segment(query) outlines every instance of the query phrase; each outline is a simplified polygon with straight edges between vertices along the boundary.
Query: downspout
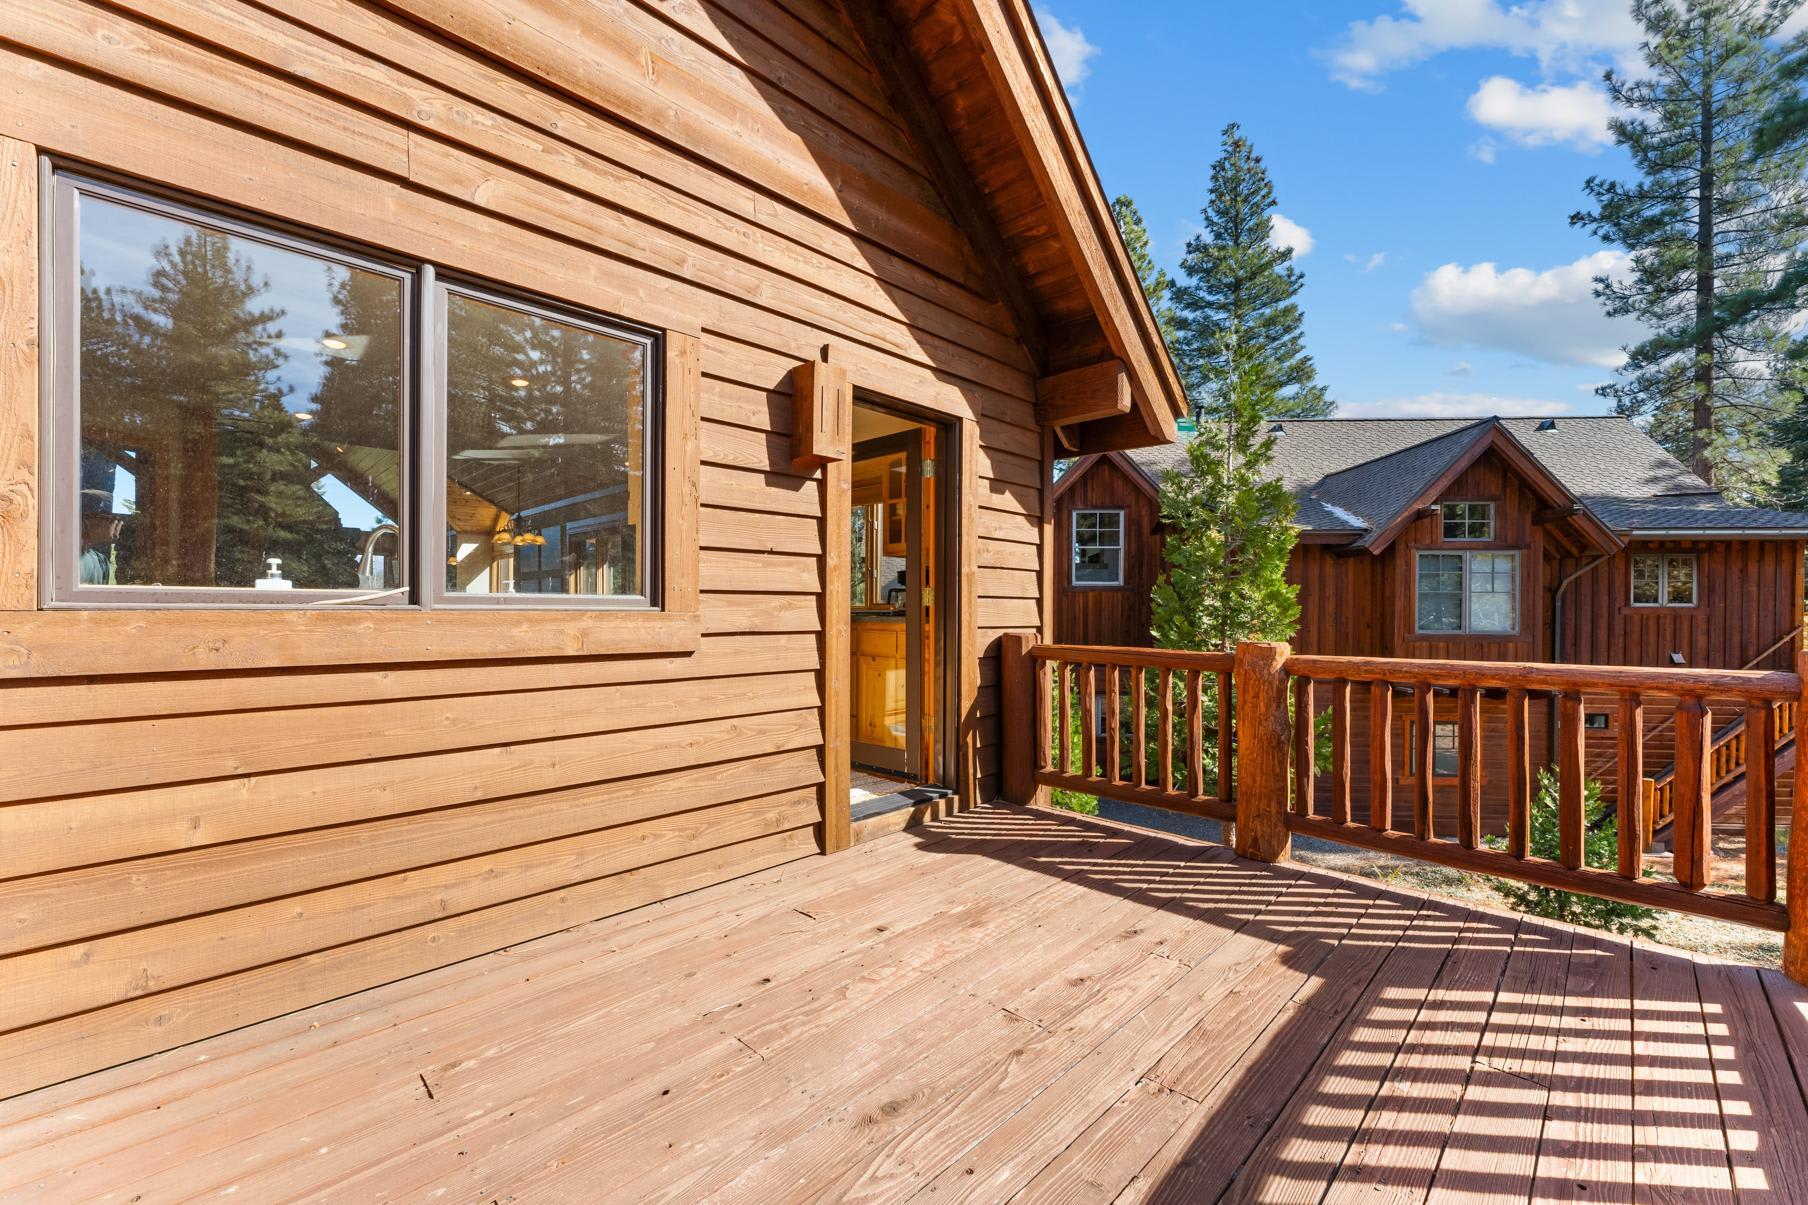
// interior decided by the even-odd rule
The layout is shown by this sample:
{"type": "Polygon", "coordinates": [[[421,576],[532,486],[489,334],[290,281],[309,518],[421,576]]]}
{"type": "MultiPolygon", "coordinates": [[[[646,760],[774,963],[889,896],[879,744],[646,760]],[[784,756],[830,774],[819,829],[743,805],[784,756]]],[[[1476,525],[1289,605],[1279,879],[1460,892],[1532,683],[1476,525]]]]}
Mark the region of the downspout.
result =
{"type": "Polygon", "coordinates": [[[1564,612],[1564,597],[1569,587],[1582,576],[1609,559],[1608,554],[1600,554],[1561,580],[1555,592],[1553,603],[1551,661],[1554,665],[1559,662],[1561,646],[1564,612]]]}
{"type": "MultiPolygon", "coordinates": [[[[1581,577],[1609,559],[1609,554],[1600,554],[1562,579],[1556,589],[1553,599],[1551,661],[1552,665],[1559,663],[1563,635],[1564,597],[1570,586],[1581,577]]],[[[1555,751],[1558,747],[1559,709],[1553,705],[1547,709],[1547,751],[1555,751]]]]}

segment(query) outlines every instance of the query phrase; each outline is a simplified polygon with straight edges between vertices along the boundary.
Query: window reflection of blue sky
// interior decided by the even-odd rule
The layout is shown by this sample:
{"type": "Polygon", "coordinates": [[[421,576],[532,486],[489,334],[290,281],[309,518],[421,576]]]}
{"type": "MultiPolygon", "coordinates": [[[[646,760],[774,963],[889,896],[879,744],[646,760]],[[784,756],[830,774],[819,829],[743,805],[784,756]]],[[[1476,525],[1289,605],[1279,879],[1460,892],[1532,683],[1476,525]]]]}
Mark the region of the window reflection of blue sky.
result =
{"type": "MultiPolygon", "coordinates": [[[[231,236],[232,251],[249,265],[255,279],[268,284],[258,303],[282,312],[272,326],[281,335],[276,341],[280,361],[271,378],[282,394],[283,405],[292,413],[308,412],[334,353],[322,344],[321,337],[335,332],[340,317],[332,295],[346,269],[252,239],[231,236]]],[[[157,245],[179,241],[189,227],[166,217],[87,195],[78,199],[81,262],[88,287],[124,291],[148,289],[157,245]]],[[[347,527],[368,530],[394,518],[381,513],[330,474],[314,486],[347,527]]],[[[117,513],[130,513],[137,489],[129,473],[119,472],[114,500],[117,513]]]]}

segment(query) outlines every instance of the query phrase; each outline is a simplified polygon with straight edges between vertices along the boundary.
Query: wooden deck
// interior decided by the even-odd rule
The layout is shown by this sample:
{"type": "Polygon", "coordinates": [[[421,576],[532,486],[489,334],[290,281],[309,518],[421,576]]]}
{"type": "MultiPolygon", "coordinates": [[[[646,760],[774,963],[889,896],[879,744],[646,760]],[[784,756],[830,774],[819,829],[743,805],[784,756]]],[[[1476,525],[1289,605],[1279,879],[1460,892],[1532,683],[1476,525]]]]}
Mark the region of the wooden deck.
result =
{"type": "Polygon", "coordinates": [[[9,1200],[231,1201],[1056,1200],[1587,1199],[1808,1200],[1808,995],[1778,976],[1509,915],[1475,911],[1331,874],[1239,861],[1223,850],[1035,811],[989,808],[828,857],[805,860],[0,1103],[0,1195],[9,1200]]]}

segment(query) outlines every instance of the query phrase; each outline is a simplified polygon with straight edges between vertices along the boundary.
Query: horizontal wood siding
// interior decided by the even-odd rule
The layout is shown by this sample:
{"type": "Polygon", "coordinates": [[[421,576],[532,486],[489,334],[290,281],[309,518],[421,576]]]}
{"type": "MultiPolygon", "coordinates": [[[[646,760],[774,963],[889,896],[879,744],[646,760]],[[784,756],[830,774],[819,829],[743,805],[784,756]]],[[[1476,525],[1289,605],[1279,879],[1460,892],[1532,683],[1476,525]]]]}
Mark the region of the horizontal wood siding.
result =
{"type": "MultiPolygon", "coordinates": [[[[275,10],[190,0],[45,0],[0,11],[0,78],[9,134],[31,147],[563,300],[700,337],[699,521],[701,649],[626,656],[487,657],[473,647],[366,665],[288,652],[271,668],[146,672],[124,616],[90,623],[117,653],[115,673],[16,678],[0,685],[0,978],[0,1095],[40,1085],[814,852],[822,813],[822,484],[792,471],[790,370],[829,343],[858,388],[961,423],[975,436],[966,651],[986,658],[967,670],[963,745],[973,785],[988,791],[997,767],[996,637],[1042,626],[1044,440],[1034,421],[1031,366],[987,276],[833,0],[596,3],[296,0],[275,10]]],[[[0,331],[0,368],[17,378],[16,331],[0,331]]],[[[197,617],[187,664],[208,665],[205,617],[197,617]]],[[[12,428],[0,430],[0,462],[23,446],[12,428]]],[[[0,230],[15,238],[19,214],[0,202],[0,230]]],[[[423,623],[398,613],[369,617],[369,625],[423,623]]]]}

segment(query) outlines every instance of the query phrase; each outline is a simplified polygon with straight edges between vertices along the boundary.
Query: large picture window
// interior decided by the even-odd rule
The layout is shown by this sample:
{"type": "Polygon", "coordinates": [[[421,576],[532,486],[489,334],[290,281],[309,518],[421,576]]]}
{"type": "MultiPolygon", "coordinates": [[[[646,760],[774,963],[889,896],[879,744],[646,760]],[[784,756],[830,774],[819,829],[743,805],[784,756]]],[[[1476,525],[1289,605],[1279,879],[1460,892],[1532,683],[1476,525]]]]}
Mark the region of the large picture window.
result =
{"type": "Polygon", "coordinates": [[[1116,509],[1086,509],[1073,511],[1073,546],[1072,581],[1074,585],[1117,586],[1123,584],[1123,511],[1116,509]]]}
{"type": "Polygon", "coordinates": [[[73,174],[53,176],[50,275],[53,375],[47,413],[51,456],[45,544],[49,603],[136,606],[468,604],[646,606],[652,597],[651,423],[657,344],[654,334],[509,294],[437,279],[430,265],[401,263],[73,174]]]}
{"type": "Polygon", "coordinates": [[[1698,557],[1690,553],[1639,553],[1631,555],[1631,604],[1635,607],[1694,607],[1698,602],[1698,557]]]}
{"type": "Polygon", "coordinates": [[[1518,583],[1519,555],[1515,552],[1420,552],[1416,556],[1416,631],[1422,634],[1515,634],[1518,629],[1518,583]]]}

